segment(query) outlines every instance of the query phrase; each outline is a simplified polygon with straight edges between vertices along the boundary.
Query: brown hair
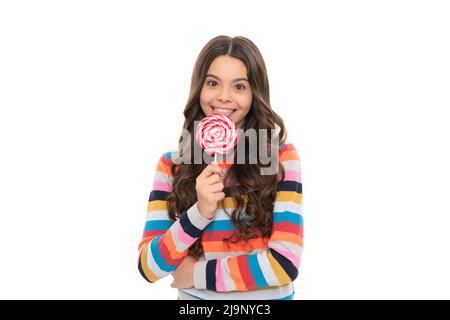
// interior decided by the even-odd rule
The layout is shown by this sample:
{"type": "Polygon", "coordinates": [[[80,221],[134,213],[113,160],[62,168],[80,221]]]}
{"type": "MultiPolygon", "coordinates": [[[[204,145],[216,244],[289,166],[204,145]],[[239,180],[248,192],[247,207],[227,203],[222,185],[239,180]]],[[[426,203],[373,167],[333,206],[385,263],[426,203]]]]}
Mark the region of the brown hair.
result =
{"type": "MultiPolygon", "coordinates": [[[[194,121],[200,121],[205,115],[200,105],[199,98],[210,65],[215,58],[221,55],[226,55],[240,60],[245,64],[249,81],[253,96],[252,103],[241,129],[246,130],[252,128],[256,130],[261,129],[279,129],[277,138],[280,145],[286,141],[286,133],[283,121],[272,109],[270,105],[269,85],[265,63],[259,50],[251,40],[241,36],[233,37],[222,35],[210,40],[202,49],[195,63],[193,70],[189,97],[183,113],[185,118],[183,129],[190,132],[190,141],[183,141],[183,135],[180,136],[178,152],[181,157],[186,145],[194,146],[194,121]]],[[[226,243],[230,242],[235,243],[243,239],[248,244],[248,240],[259,236],[270,237],[273,223],[272,219],[273,207],[277,189],[278,175],[260,175],[260,168],[264,167],[258,160],[256,164],[249,164],[248,157],[248,138],[244,142],[246,159],[245,164],[238,164],[236,160],[238,152],[234,152],[234,162],[228,171],[226,177],[230,183],[230,193],[236,205],[231,215],[231,219],[237,230],[231,237],[222,240],[226,243]],[[252,218],[247,223],[242,219],[243,215],[252,218]],[[237,181],[241,185],[238,190],[237,181]],[[245,193],[243,198],[239,192],[245,193]]],[[[167,198],[169,217],[174,220],[178,218],[180,213],[189,208],[198,200],[194,186],[197,177],[208,164],[202,160],[202,164],[172,164],[171,171],[173,176],[172,191],[167,198]]],[[[203,250],[199,239],[190,248],[189,254],[197,258],[202,254],[203,250]]],[[[271,154],[272,146],[270,133],[267,137],[268,154],[271,154]]],[[[280,162],[279,170],[284,178],[284,169],[280,162]]],[[[194,147],[190,147],[192,160],[194,147]]],[[[257,148],[261,147],[258,138],[257,148]]]]}

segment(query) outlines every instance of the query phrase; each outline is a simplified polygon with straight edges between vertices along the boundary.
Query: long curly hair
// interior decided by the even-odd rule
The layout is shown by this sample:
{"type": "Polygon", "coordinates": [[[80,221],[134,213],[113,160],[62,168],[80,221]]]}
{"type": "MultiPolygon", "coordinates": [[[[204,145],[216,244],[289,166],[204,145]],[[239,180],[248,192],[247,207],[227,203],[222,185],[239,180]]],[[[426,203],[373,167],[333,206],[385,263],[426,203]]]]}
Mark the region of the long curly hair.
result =
{"type": "MultiPolygon", "coordinates": [[[[253,97],[250,109],[247,114],[242,128],[244,132],[248,129],[257,129],[278,130],[277,136],[278,142],[277,146],[285,142],[287,134],[282,118],[273,111],[270,104],[269,85],[266,67],[260,51],[252,41],[242,36],[232,37],[221,35],[210,40],[202,49],[195,63],[193,70],[189,97],[183,113],[185,118],[183,128],[183,132],[189,132],[190,142],[182,132],[179,139],[178,153],[181,158],[184,152],[191,152],[191,160],[195,149],[191,147],[187,150],[186,146],[193,146],[196,142],[194,138],[194,121],[199,121],[205,117],[199,101],[200,94],[210,65],[215,58],[221,55],[227,55],[240,60],[245,64],[253,97]]],[[[249,164],[249,137],[244,137],[243,144],[245,148],[245,164],[238,164],[236,146],[234,151],[234,161],[224,178],[229,184],[229,191],[228,196],[232,197],[236,206],[231,215],[231,220],[236,229],[232,236],[222,240],[227,244],[243,241],[248,245],[248,240],[259,237],[268,238],[271,233],[273,224],[272,213],[280,175],[284,178],[284,169],[280,161],[276,175],[262,175],[260,170],[266,166],[257,159],[257,164],[249,164]]],[[[178,219],[180,213],[189,208],[197,201],[197,195],[194,187],[196,178],[207,166],[202,157],[202,164],[188,163],[171,164],[171,170],[173,177],[172,190],[167,199],[169,216],[173,220],[178,219]]],[[[189,255],[198,258],[203,254],[200,238],[189,248],[189,255]]],[[[274,150],[270,133],[264,146],[267,146],[266,154],[271,154],[274,150]]],[[[257,148],[260,155],[260,138],[257,134],[257,148]]]]}

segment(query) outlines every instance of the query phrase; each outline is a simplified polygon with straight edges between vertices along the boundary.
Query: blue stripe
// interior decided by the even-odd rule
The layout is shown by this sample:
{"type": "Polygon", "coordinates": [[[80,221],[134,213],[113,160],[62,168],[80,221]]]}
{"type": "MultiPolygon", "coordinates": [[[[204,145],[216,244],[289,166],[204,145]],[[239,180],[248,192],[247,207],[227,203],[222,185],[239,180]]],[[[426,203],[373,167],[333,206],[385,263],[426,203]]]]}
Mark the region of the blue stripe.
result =
{"type": "Polygon", "coordinates": [[[258,255],[254,254],[248,256],[248,262],[250,270],[252,275],[255,280],[256,285],[259,287],[267,287],[268,285],[264,277],[261,269],[259,264],[257,260],[257,256],[258,255]]]}
{"type": "MultiPolygon", "coordinates": [[[[303,227],[303,217],[299,214],[288,211],[282,212],[273,212],[274,219],[273,223],[285,222],[289,222],[297,224],[303,227]]],[[[203,231],[231,231],[236,230],[236,228],[231,220],[213,220],[203,231]]]]}
{"type": "Polygon", "coordinates": [[[296,192],[302,194],[302,183],[301,183],[294,181],[286,180],[282,180],[277,186],[277,192],[296,192]]]}
{"type": "Polygon", "coordinates": [[[179,220],[181,227],[184,231],[186,233],[193,238],[199,238],[202,232],[202,230],[198,229],[190,220],[187,211],[189,210],[186,210],[181,213],[179,220]]]}
{"type": "Polygon", "coordinates": [[[157,200],[164,201],[166,200],[169,194],[169,192],[164,191],[154,189],[156,190],[152,190],[149,197],[149,201],[153,201],[157,200]]]}
{"type": "Polygon", "coordinates": [[[167,159],[171,159],[172,157],[172,153],[174,153],[177,151],[167,151],[169,152],[165,152],[164,155],[167,159]]]}
{"type": "MultiPolygon", "coordinates": [[[[295,296],[295,290],[293,293],[288,296],[282,298],[276,299],[266,299],[269,300],[293,300],[294,294],[295,296]]],[[[183,289],[183,293],[187,295],[195,298],[201,300],[206,300],[202,298],[201,298],[186,292],[183,289]]],[[[179,298],[178,296],[178,300],[180,300],[179,298]]],[[[213,297],[212,299],[214,299],[213,297]]]]}
{"type": "MultiPolygon", "coordinates": [[[[187,291],[185,291],[181,289],[179,289],[183,291],[183,293],[187,295],[195,298],[201,300],[206,300],[202,298],[201,298],[186,292],[187,291]]],[[[179,298],[178,296],[178,300],[180,300],[179,298]]]]}
{"type": "Polygon", "coordinates": [[[236,230],[236,228],[232,222],[231,220],[214,220],[203,230],[206,231],[229,231],[236,230]]]}
{"type": "Polygon", "coordinates": [[[161,255],[159,251],[158,244],[159,238],[163,235],[161,234],[153,239],[151,243],[151,252],[155,261],[160,269],[167,272],[171,272],[176,269],[176,266],[171,266],[166,263],[164,259],[161,255]]]}
{"type": "Polygon", "coordinates": [[[297,224],[303,227],[303,217],[300,215],[299,214],[288,211],[283,211],[285,212],[274,212],[274,223],[283,222],[289,222],[297,224]]]}
{"type": "Polygon", "coordinates": [[[295,294],[295,292],[292,293],[292,294],[283,298],[277,299],[269,299],[272,300],[293,300],[293,298],[295,294]]]}
{"type": "Polygon", "coordinates": [[[147,221],[145,225],[144,231],[157,230],[165,230],[169,229],[173,222],[166,220],[149,220],[151,221],[147,221]]]}
{"type": "MultiPolygon", "coordinates": [[[[276,299],[266,299],[269,300],[293,300],[294,294],[295,296],[295,290],[293,293],[288,296],[282,298],[276,299]]],[[[202,298],[200,298],[189,293],[190,294],[186,293],[183,289],[183,293],[187,295],[195,298],[201,300],[206,300],[202,298]]],[[[179,298],[178,296],[178,300],[180,300],[179,298]]],[[[214,299],[213,297],[212,299],[214,299]]]]}

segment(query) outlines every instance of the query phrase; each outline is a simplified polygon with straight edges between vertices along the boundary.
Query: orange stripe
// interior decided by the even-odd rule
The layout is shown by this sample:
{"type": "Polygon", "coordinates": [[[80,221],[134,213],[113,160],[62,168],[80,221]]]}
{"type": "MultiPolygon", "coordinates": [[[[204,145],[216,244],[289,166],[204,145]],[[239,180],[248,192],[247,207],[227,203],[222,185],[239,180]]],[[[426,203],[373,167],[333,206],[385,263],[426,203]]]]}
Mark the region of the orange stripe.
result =
{"type": "Polygon", "coordinates": [[[156,235],[154,236],[145,238],[144,237],[141,241],[138,246],[138,250],[140,250],[143,245],[148,243],[155,237],[156,237],[156,235]]]}
{"type": "Polygon", "coordinates": [[[247,244],[243,241],[236,243],[229,243],[230,247],[222,241],[210,241],[202,242],[203,247],[206,252],[222,252],[243,251],[247,251],[251,249],[255,250],[258,249],[267,249],[267,243],[261,238],[257,238],[255,239],[250,239],[247,244]]]}
{"type": "Polygon", "coordinates": [[[227,262],[229,270],[230,270],[231,276],[235,283],[236,287],[236,291],[246,291],[246,287],[238,267],[236,257],[231,257],[233,258],[229,258],[227,262]]]}
{"type": "Polygon", "coordinates": [[[274,257],[272,255],[270,251],[267,251],[267,256],[274,273],[279,281],[280,285],[283,285],[291,282],[291,280],[284,270],[274,257]]]}
{"type": "Polygon", "coordinates": [[[141,254],[141,266],[146,276],[150,281],[154,282],[160,279],[160,278],[155,275],[148,267],[147,262],[147,254],[149,246],[147,245],[143,247],[143,250],[141,254]]]}
{"type": "MultiPolygon", "coordinates": [[[[299,193],[294,191],[278,191],[276,197],[276,201],[293,201],[296,203],[301,204],[303,196],[299,193]]],[[[234,198],[230,196],[231,197],[225,197],[223,201],[218,202],[217,210],[218,209],[232,209],[236,208],[237,204],[234,200],[234,198]]],[[[244,204],[248,203],[248,195],[243,195],[244,204]]]]}
{"type": "Polygon", "coordinates": [[[303,238],[298,235],[293,234],[291,233],[279,231],[274,231],[270,237],[270,241],[274,241],[289,242],[302,247],[303,249],[303,238]]]}
{"type": "Polygon", "coordinates": [[[184,256],[185,256],[185,252],[181,253],[176,250],[176,246],[173,239],[173,235],[170,229],[169,231],[165,233],[163,241],[164,245],[166,245],[167,248],[169,252],[170,256],[172,260],[177,260],[184,256]]]}
{"type": "Polygon", "coordinates": [[[303,195],[297,192],[293,191],[278,191],[276,195],[276,197],[275,201],[278,202],[283,202],[290,201],[294,202],[298,204],[302,204],[303,196],[303,195]]]}
{"type": "Polygon", "coordinates": [[[153,200],[148,202],[147,211],[147,212],[164,210],[168,211],[167,201],[165,200],[153,200]]]}
{"type": "Polygon", "coordinates": [[[161,161],[159,161],[157,165],[156,170],[167,174],[170,176],[171,176],[171,174],[170,167],[166,164],[161,161]]]}
{"type": "MultiPolygon", "coordinates": [[[[218,209],[224,209],[225,206],[225,209],[232,208],[234,209],[237,205],[237,204],[234,200],[234,198],[230,196],[231,197],[225,197],[223,201],[218,202],[217,210],[218,209]]],[[[248,201],[248,195],[242,195],[243,200],[245,205],[248,201]]]]}
{"type": "MultiPolygon", "coordinates": [[[[276,195],[276,201],[292,201],[299,204],[302,204],[303,195],[297,192],[293,191],[278,191],[276,195]]],[[[232,209],[236,208],[237,204],[234,200],[234,198],[230,196],[231,197],[225,197],[223,201],[218,202],[217,210],[218,209],[232,209]]],[[[248,195],[243,195],[244,203],[245,205],[248,201],[248,195]]],[[[166,207],[164,208],[167,208],[167,204],[166,207]]]]}
{"type": "Polygon", "coordinates": [[[288,150],[290,151],[285,151],[281,153],[280,157],[280,161],[296,160],[300,160],[299,156],[296,150],[288,150]]]}

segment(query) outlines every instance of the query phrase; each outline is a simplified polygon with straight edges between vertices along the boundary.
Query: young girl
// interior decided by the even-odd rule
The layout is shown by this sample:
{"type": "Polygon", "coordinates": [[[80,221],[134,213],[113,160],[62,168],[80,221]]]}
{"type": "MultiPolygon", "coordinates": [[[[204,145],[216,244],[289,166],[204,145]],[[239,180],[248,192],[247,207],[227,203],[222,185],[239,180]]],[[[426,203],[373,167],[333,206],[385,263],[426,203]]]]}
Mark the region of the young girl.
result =
{"type": "MultiPolygon", "coordinates": [[[[299,156],[293,144],[286,141],[286,133],[283,121],[270,107],[269,86],[265,64],[260,52],[253,42],[244,37],[218,36],[209,41],[200,53],[193,70],[190,93],[184,112],[185,120],[183,129],[191,134],[187,139],[185,134],[180,137],[178,150],[164,153],[159,159],[149,200],[143,238],[139,245],[138,269],[146,280],[152,283],[170,274],[175,278],[171,286],[178,289],[178,299],[212,299],[241,300],[292,299],[295,293],[293,282],[298,275],[303,246],[302,192],[299,156]],[[192,156],[195,142],[195,125],[206,116],[215,113],[222,113],[231,117],[239,131],[251,129],[278,129],[277,142],[268,134],[265,142],[272,150],[277,146],[278,166],[276,174],[261,174],[263,166],[259,158],[256,164],[250,161],[238,162],[236,148],[231,152],[232,160],[210,164],[203,161],[185,163],[179,160],[188,153],[192,156]]],[[[254,142],[245,137],[244,143],[246,152],[254,142]]],[[[259,140],[256,144],[260,155],[260,147],[259,140]]],[[[248,161],[248,151],[244,155],[248,161]]]]}

